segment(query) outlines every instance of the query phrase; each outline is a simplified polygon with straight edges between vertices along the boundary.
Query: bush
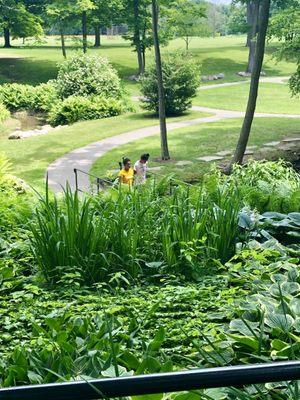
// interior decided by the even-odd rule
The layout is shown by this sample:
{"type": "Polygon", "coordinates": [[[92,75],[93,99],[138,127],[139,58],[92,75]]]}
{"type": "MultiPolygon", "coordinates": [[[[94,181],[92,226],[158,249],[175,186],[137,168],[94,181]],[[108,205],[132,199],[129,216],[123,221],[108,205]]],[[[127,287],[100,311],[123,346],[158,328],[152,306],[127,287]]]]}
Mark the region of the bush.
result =
{"type": "Polygon", "coordinates": [[[119,98],[121,94],[121,85],[120,80],[116,71],[109,63],[107,59],[102,57],[85,55],[78,55],[63,62],[60,67],[57,80],[57,86],[59,94],[63,99],[73,95],[83,96],[98,95],[119,98]]]}
{"type": "Polygon", "coordinates": [[[0,103],[0,123],[2,122],[10,116],[10,114],[8,110],[6,108],[4,104],[0,103]]]}
{"type": "Polygon", "coordinates": [[[121,101],[112,98],[94,97],[89,98],[77,96],[72,96],[56,104],[51,111],[49,117],[49,122],[54,126],[74,123],[81,120],[89,120],[105,118],[120,115],[124,109],[121,101]]]}
{"type": "MultiPolygon", "coordinates": [[[[191,99],[196,96],[197,90],[200,84],[200,73],[199,66],[190,58],[185,54],[183,55],[170,55],[165,58],[163,62],[163,76],[165,92],[166,112],[167,115],[179,115],[191,107],[191,99]]],[[[141,79],[141,90],[144,98],[143,103],[143,107],[147,110],[158,113],[158,101],[157,78],[156,68],[153,64],[141,79]]]]}
{"type": "Polygon", "coordinates": [[[30,85],[26,85],[14,83],[12,84],[6,84],[0,87],[0,98],[3,103],[9,110],[14,111],[26,109],[32,109],[34,104],[34,98],[35,96],[34,91],[34,87],[30,85]]]}
{"type": "Polygon", "coordinates": [[[48,83],[44,83],[39,85],[35,87],[33,87],[33,98],[34,96],[32,107],[35,111],[41,111],[48,112],[52,109],[53,105],[54,104],[58,102],[58,95],[56,87],[54,81],[49,81],[48,83]]]}
{"type": "Polygon", "coordinates": [[[0,99],[7,108],[12,111],[24,110],[47,111],[52,107],[54,102],[56,102],[58,98],[57,93],[55,86],[52,82],[48,82],[48,83],[37,86],[26,85],[14,83],[12,84],[6,84],[0,87],[0,99]]]}

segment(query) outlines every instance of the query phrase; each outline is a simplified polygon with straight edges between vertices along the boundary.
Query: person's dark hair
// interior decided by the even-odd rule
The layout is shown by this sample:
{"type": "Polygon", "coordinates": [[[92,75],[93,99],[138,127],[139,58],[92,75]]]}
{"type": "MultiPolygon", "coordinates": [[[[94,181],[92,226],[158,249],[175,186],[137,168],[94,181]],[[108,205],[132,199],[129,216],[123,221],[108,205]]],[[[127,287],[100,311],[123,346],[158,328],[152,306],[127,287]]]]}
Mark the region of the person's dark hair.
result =
{"type": "Polygon", "coordinates": [[[150,154],[148,153],[144,153],[146,154],[142,154],[140,158],[141,160],[148,161],[150,156],[150,154]]]}
{"type": "Polygon", "coordinates": [[[132,161],[128,158],[123,158],[123,163],[124,167],[128,162],[132,161]]]}

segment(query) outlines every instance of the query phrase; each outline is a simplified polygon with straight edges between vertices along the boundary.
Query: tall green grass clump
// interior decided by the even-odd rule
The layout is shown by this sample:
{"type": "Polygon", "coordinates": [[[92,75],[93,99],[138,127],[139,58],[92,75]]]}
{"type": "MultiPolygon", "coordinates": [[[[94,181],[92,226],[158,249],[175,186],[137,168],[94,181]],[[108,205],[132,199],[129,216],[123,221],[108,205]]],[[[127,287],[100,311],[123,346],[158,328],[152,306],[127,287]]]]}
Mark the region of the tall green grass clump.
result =
{"type": "Polygon", "coordinates": [[[291,165],[283,161],[267,161],[263,162],[257,161],[251,161],[245,166],[235,166],[233,172],[228,181],[232,186],[238,186],[246,203],[252,208],[256,208],[259,212],[272,211],[287,213],[300,211],[300,175],[293,169],[291,165]]]}
{"type": "Polygon", "coordinates": [[[195,279],[205,271],[206,263],[212,260],[227,261],[235,254],[235,247],[239,234],[239,219],[240,199],[237,193],[218,192],[213,199],[206,196],[201,187],[190,188],[178,186],[173,189],[171,195],[167,190],[168,185],[164,183],[125,192],[120,189],[93,198],[88,196],[80,199],[77,192],[73,193],[68,187],[61,199],[50,199],[48,195],[40,200],[31,229],[32,233],[31,245],[41,272],[49,283],[63,282],[69,274],[77,274],[79,284],[90,284],[111,280],[116,273],[121,273],[127,280],[134,279],[141,275],[168,273],[182,275],[189,279],[195,279]]]}

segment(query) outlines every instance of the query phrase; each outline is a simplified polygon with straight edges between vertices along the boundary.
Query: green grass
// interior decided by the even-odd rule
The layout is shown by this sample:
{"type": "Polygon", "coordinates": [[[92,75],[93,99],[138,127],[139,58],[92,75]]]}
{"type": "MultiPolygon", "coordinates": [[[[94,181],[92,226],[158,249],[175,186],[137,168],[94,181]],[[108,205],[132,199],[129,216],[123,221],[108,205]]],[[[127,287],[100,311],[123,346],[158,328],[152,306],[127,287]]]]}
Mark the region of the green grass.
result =
{"type": "MultiPolygon", "coordinates": [[[[244,111],[246,107],[249,90],[249,84],[242,84],[234,86],[215,88],[199,91],[193,102],[194,105],[198,105],[222,109],[244,111]]],[[[259,87],[259,94],[256,112],[267,113],[296,114],[300,114],[300,98],[292,98],[287,85],[285,84],[281,84],[261,83],[259,87]]]]}
{"type": "MultiPolygon", "coordinates": [[[[57,64],[63,60],[58,39],[54,37],[46,38],[44,45],[35,45],[28,42],[28,46],[23,46],[20,40],[12,41],[13,49],[0,49],[0,82],[16,82],[37,84],[55,78],[57,71],[57,64]]],[[[222,82],[244,80],[236,76],[236,72],[245,70],[249,50],[245,46],[245,36],[230,36],[229,37],[207,38],[194,38],[191,43],[190,51],[201,64],[201,70],[204,75],[223,72],[226,76],[222,82]]],[[[112,63],[117,69],[121,77],[125,78],[136,73],[137,67],[136,55],[128,42],[119,37],[109,39],[104,36],[102,40],[103,46],[99,49],[89,48],[89,53],[95,53],[108,57],[112,63]]],[[[272,56],[274,49],[274,44],[270,44],[267,49],[265,60],[264,69],[269,76],[281,75],[279,76],[289,75],[296,70],[295,64],[284,62],[276,63],[272,56]]],[[[184,51],[184,41],[177,39],[170,42],[163,51],[184,51]]],[[[69,56],[81,50],[71,37],[67,42],[69,56]]],[[[138,84],[125,80],[126,85],[133,94],[138,93],[138,84]]],[[[153,50],[147,53],[147,64],[153,59],[153,50]]],[[[0,37],[0,47],[4,41],[0,37]]],[[[90,45],[94,39],[90,36],[90,45]]]]}
{"type": "MultiPolygon", "coordinates": [[[[20,140],[8,140],[5,134],[0,135],[0,153],[5,153],[13,165],[13,173],[27,182],[32,185],[40,188],[44,186],[44,180],[45,172],[49,164],[66,153],[95,141],[139,128],[150,126],[158,124],[157,119],[147,114],[138,113],[136,114],[128,114],[116,117],[100,120],[80,122],[60,130],[43,135],[20,140]]],[[[202,113],[192,111],[179,118],[172,118],[168,121],[177,121],[198,118],[209,115],[202,113]]]]}
{"type": "MultiPolygon", "coordinates": [[[[163,166],[163,169],[158,173],[163,174],[175,173],[178,178],[188,180],[198,179],[201,175],[209,170],[211,164],[196,160],[196,158],[206,155],[212,155],[218,151],[234,149],[236,144],[242,122],[240,119],[235,119],[200,125],[192,127],[176,130],[169,132],[169,147],[171,156],[171,160],[163,163],[158,160],[160,153],[160,143],[158,135],[134,142],[113,150],[97,160],[93,166],[91,172],[98,176],[102,176],[109,170],[115,169],[116,163],[124,155],[130,157],[133,161],[137,160],[142,153],[149,152],[151,155],[150,166],[163,166]],[[176,162],[181,160],[191,160],[194,164],[184,167],[176,167],[176,162]]],[[[251,135],[249,145],[256,145],[260,146],[268,141],[281,139],[294,134],[300,134],[299,120],[285,119],[260,119],[254,121],[253,129],[251,135]]]]}

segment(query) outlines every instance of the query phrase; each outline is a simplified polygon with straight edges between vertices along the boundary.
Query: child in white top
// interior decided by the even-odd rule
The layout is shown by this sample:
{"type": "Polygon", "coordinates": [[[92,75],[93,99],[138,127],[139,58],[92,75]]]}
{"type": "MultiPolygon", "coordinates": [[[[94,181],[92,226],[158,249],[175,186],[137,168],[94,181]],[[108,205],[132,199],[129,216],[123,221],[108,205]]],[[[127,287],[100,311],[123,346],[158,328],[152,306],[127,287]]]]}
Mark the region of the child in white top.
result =
{"type": "Polygon", "coordinates": [[[146,180],[147,166],[148,161],[150,156],[149,154],[142,154],[139,160],[134,164],[135,180],[135,184],[137,185],[144,184],[146,180]]]}

